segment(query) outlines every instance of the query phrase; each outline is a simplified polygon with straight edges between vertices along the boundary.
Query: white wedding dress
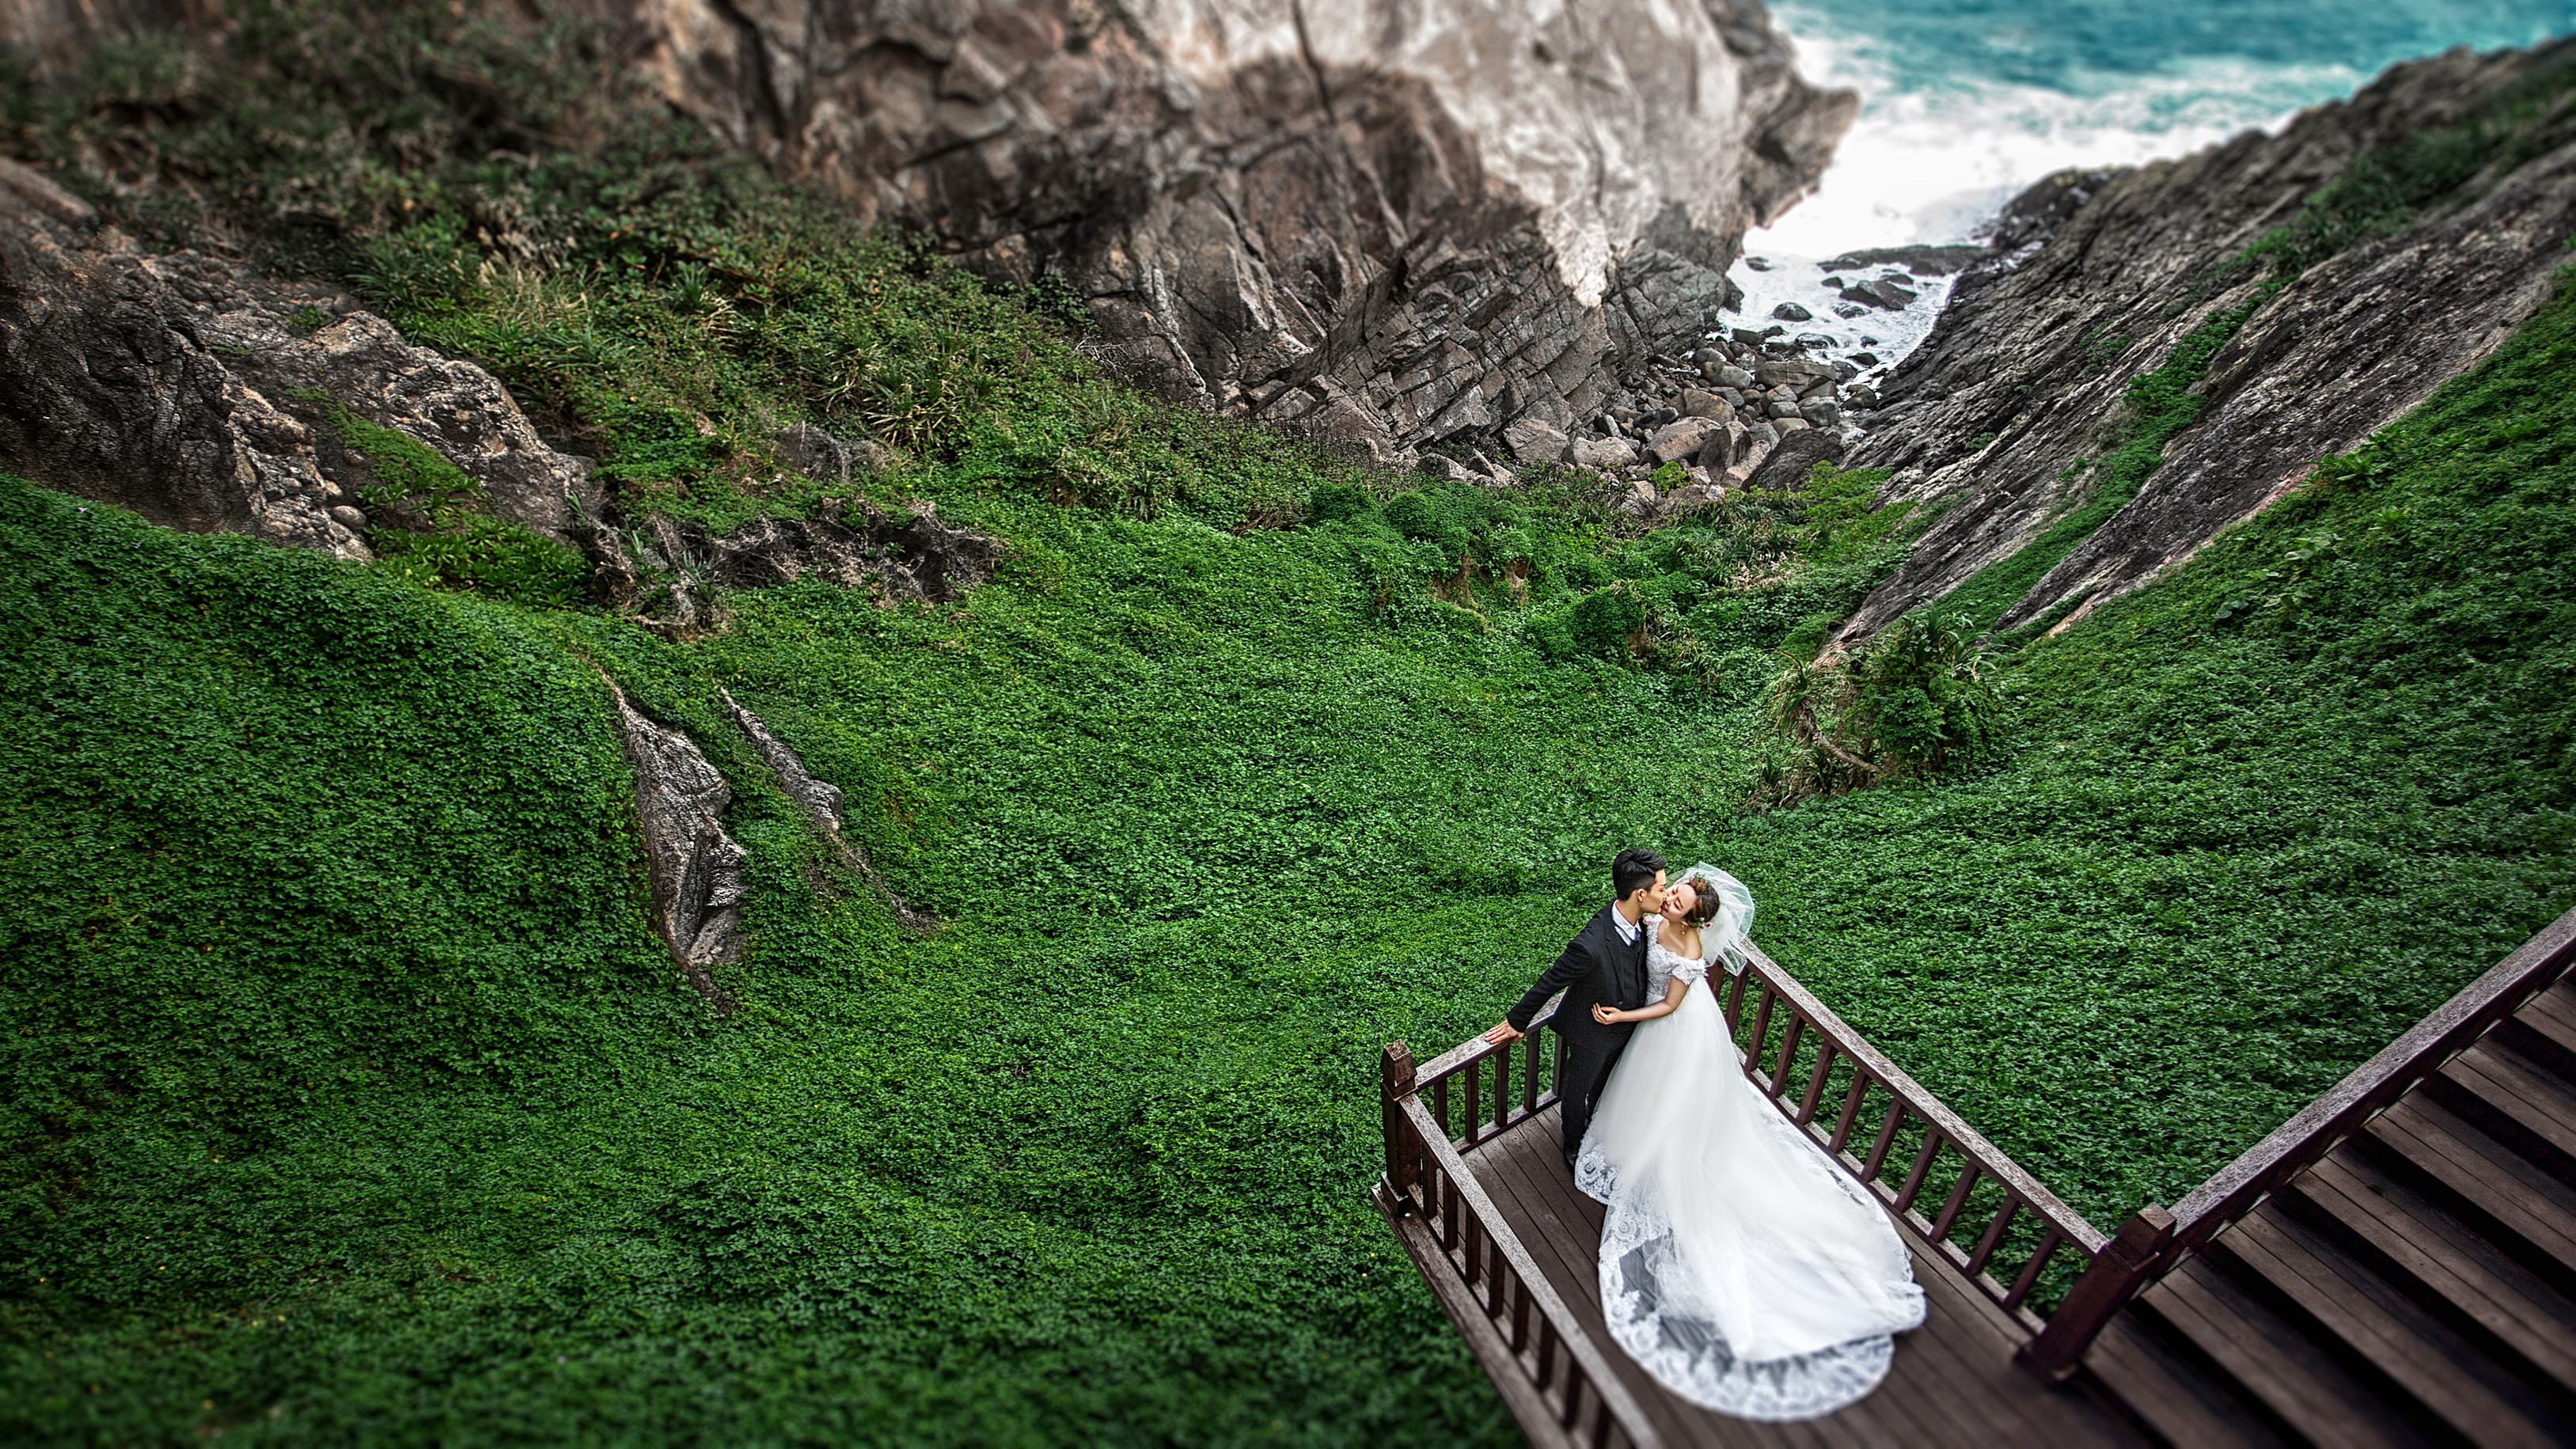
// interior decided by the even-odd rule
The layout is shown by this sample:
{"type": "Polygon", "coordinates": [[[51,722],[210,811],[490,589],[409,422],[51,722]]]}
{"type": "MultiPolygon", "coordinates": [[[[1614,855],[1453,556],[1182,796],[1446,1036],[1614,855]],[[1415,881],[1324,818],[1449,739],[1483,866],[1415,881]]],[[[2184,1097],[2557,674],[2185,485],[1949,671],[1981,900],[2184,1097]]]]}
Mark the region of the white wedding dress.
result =
{"type": "Polygon", "coordinates": [[[1879,1384],[1893,1362],[1892,1334],[1921,1325],[1925,1298],[1911,1276],[1909,1256],[1882,1208],[1747,1079],[1707,972],[1715,961],[1736,969],[1753,902],[1735,879],[1703,864],[1688,874],[1700,890],[1718,889],[1726,906],[1702,931],[1704,960],[1678,956],[1650,936],[1648,1001],[1659,1001],[1675,976],[1692,985],[1674,1013],[1639,1024],[1603,1090],[1577,1160],[1576,1184],[1608,1207],[1598,1260],[1602,1303],[1612,1336],[1660,1381],[1691,1401],[1749,1420],[1814,1418],[1859,1400],[1879,1384]]]}

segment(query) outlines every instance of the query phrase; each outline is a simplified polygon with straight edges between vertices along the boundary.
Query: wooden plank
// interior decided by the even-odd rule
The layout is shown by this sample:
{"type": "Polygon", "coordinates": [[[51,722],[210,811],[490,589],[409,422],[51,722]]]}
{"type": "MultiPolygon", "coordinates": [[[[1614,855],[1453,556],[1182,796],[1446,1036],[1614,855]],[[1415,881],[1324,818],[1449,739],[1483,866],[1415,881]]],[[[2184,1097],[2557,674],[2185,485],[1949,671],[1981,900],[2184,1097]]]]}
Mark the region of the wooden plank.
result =
{"type": "MultiPolygon", "coordinates": [[[[1500,1212],[1475,1176],[1446,1140],[1439,1138],[1437,1127],[1417,1098],[1406,1098],[1400,1104],[1467,1210],[1492,1227],[1502,1223],[1500,1212]]],[[[1595,1344],[1568,1334],[1563,1346],[1610,1410],[1642,1449],[1654,1449],[1655,1435],[1638,1404],[1617,1379],[1595,1344]]],[[[1561,1323],[1570,1321],[1570,1309],[1547,1283],[1514,1234],[1497,1233],[1496,1244],[1532,1296],[1536,1310],[1561,1323]]]]}
{"type": "Polygon", "coordinates": [[[2387,1166],[2400,1170],[2413,1186],[2455,1213],[2467,1215],[2480,1232],[2563,1294],[2576,1288],[2576,1194],[2436,1103],[2414,1096],[2400,1102],[2370,1125],[2365,1136],[2387,1166]]]}
{"type": "Polygon", "coordinates": [[[1599,1316],[1597,1246],[1602,1209],[1574,1188],[1554,1150],[1560,1138],[1551,1133],[1541,1147],[1493,1165],[1498,1187],[1511,1192],[1516,1209],[1529,1215],[1524,1241],[1547,1241],[1561,1293],[1575,1306],[1588,1332],[1595,1333],[1643,1398],[1653,1396],[1685,1423],[1672,1429],[1677,1441],[1750,1446],[1813,1446],[1817,1449],[1894,1449],[1940,1441],[1927,1436],[1909,1401],[1922,1397],[1920,1386],[1896,1384],[1897,1375],[1861,1403],[1824,1419],[1794,1424],[1760,1424],[1721,1416],[1674,1395],[1615,1346],[1599,1316]],[[1584,1297],[1576,1302],[1577,1284],[1584,1297]]]}
{"type": "Polygon", "coordinates": [[[2234,1398],[2220,1379],[2186,1355],[2167,1345],[2145,1321],[2123,1312],[2108,1324],[2087,1352],[2082,1366],[2099,1388],[2169,1445],[2198,1449],[2271,1449],[2285,1443],[2269,1425],[2234,1398]]]}
{"type": "Polygon", "coordinates": [[[2529,993],[2556,981],[2576,962],[2576,910],[2570,910],[2262,1140],[2184,1197],[2172,1210],[2177,1226],[2172,1253],[2180,1255],[2246,1210],[2286,1172],[2319,1155],[2408,1088],[2426,1070],[2477,1039],[2529,993]]]}
{"type": "Polygon", "coordinates": [[[2214,1267],[2196,1258],[2187,1260],[2141,1295],[2132,1310],[2153,1314],[2225,1372],[2242,1391],[2311,1443],[2347,1449],[2421,1444],[2413,1428],[2388,1410],[2313,1344],[2224,1278],[2214,1267]]]}
{"type": "Polygon", "coordinates": [[[2491,1034],[2490,1039],[2506,1039],[2562,1076],[2576,1077],[2576,1009],[2557,1001],[2557,987],[2540,995],[2491,1034]]]}
{"type": "Polygon", "coordinates": [[[1954,1446],[1977,1449],[2026,1444],[2058,1449],[2136,1442],[2133,1433],[2097,1405],[2067,1391],[2047,1389],[2008,1362],[2020,1332],[2004,1314],[1953,1273],[1944,1272],[1919,1243],[1907,1242],[1927,1294],[1926,1328],[1899,1338],[1895,1365],[1881,1388],[1852,1408],[1803,1425],[1760,1425],[1718,1416],[1673,1396],[1611,1344],[1599,1319],[1597,1242],[1603,1209],[1578,1192],[1563,1172],[1553,1118],[1519,1125],[1468,1159],[1541,1269],[1630,1382],[1662,1428],[1666,1406],[1675,1413],[1674,1442],[1754,1446],[1954,1446]]]}
{"type": "Polygon", "coordinates": [[[2482,1041],[2445,1066],[2426,1086],[2447,1106],[2471,1119],[2565,1181],[2576,1176],[2576,1091],[2551,1071],[2492,1041],[2482,1041]]]}
{"type": "Polygon", "coordinates": [[[2545,1405],[2501,1373],[2477,1349],[2314,1232],[2299,1226],[2266,1204],[2211,1243],[2209,1254],[2230,1258],[2259,1277],[2308,1324],[2342,1345],[2350,1360],[2365,1364],[2385,1383],[2412,1400],[2422,1412],[2474,1443],[2512,1449],[2541,1449],[2564,1442],[2545,1405]]]}
{"type": "Polygon", "coordinates": [[[2576,1396],[2576,1306],[2415,1191],[2387,1174],[2361,1154],[2347,1150],[2334,1154],[2295,1182],[2293,1203],[2416,1295],[2417,1300],[2522,1363],[2527,1372],[2576,1396]]]}
{"type": "Polygon", "coordinates": [[[1554,1414],[1503,1339],[1461,1282],[1420,1218],[1398,1211],[1396,1202],[1381,1184],[1371,1195],[1415,1265],[1534,1449],[1575,1449],[1554,1414]]]}

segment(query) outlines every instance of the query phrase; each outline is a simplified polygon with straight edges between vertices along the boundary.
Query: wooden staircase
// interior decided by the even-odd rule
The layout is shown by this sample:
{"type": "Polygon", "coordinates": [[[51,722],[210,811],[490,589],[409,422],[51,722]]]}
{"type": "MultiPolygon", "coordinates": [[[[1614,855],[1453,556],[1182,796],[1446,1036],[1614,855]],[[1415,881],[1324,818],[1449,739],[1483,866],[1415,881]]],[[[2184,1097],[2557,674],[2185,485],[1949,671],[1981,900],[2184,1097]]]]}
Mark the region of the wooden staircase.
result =
{"type": "Polygon", "coordinates": [[[2576,980],[2561,979],[2521,1005],[2191,1251],[2175,1257],[2105,1325],[2083,1357],[2083,1380],[2151,1433],[2174,1445],[2576,1445],[2576,980]]]}

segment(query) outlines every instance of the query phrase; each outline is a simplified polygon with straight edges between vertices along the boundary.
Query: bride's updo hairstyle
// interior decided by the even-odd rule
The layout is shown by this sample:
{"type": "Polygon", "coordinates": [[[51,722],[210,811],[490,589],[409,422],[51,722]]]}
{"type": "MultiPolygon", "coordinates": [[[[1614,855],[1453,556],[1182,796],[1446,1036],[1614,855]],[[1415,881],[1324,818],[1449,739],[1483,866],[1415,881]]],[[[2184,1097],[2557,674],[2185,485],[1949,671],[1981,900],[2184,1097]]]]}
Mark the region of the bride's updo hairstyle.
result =
{"type": "Polygon", "coordinates": [[[1724,903],[1718,891],[1704,881],[1686,878],[1685,883],[1689,885],[1693,894],[1693,905],[1682,917],[1692,927],[1704,927],[1716,917],[1724,903]]]}

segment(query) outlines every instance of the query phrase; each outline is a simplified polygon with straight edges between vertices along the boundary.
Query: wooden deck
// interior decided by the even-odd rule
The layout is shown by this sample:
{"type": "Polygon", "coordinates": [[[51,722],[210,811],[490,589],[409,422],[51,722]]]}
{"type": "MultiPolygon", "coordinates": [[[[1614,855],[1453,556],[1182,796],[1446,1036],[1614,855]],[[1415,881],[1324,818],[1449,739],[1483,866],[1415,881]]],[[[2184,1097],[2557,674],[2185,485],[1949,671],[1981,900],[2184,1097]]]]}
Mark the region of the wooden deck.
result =
{"type": "Polygon", "coordinates": [[[1722,1003],[1754,1086],[1890,1213],[1928,1296],[1927,1324],[1900,1338],[1891,1377],[1863,1402],[1820,1420],[1775,1426],[1725,1418],[1676,1398],[1626,1356],[1605,1332],[1595,1261],[1603,1210],[1575,1190],[1562,1164],[1544,1026],[1507,1049],[1469,1041],[1418,1068],[1401,1042],[1381,1062],[1387,1169],[1372,1196],[1528,1437],[1542,1449],[1587,1445],[2011,1446],[2576,1445],[2576,911],[2569,912],[2174,1206],[2150,1205],[2104,1236],[1755,951],[1722,1003]]]}
{"type": "Polygon", "coordinates": [[[1593,1343],[1603,1345],[1614,1369],[1668,1446],[1814,1446],[1818,1448],[2045,1445],[2060,1449],[2148,1442],[2074,1388],[2050,1388],[2012,1364],[2012,1354],[2026,1336],[2010,1317],[1917,1247],[1916,1277],[1928,1294],[1925,1327],[1899,1338],[1894,1368],[1881,1388],[1857,1405],[1816,1421],[1769,1425],[1721,1416],[1672,1395],[1609,1340],[1601,1309],[1595,1257],[1604,1208],[1575,1189],[1562,1161],[1556,1113],[1526,1119],[1466,1154],[1471,1170],[1593,1343]]]}
{"type": "Polygon", "coordinates": [[[2560,979],[2488,1030],[2159,1276],[2106,1325],[2083,1359],[2084,1376],[2126,1402],[2168,1442],[2193,1445],[2536,1446],[2576,1444],[2576,981],[2560,979]]]}

